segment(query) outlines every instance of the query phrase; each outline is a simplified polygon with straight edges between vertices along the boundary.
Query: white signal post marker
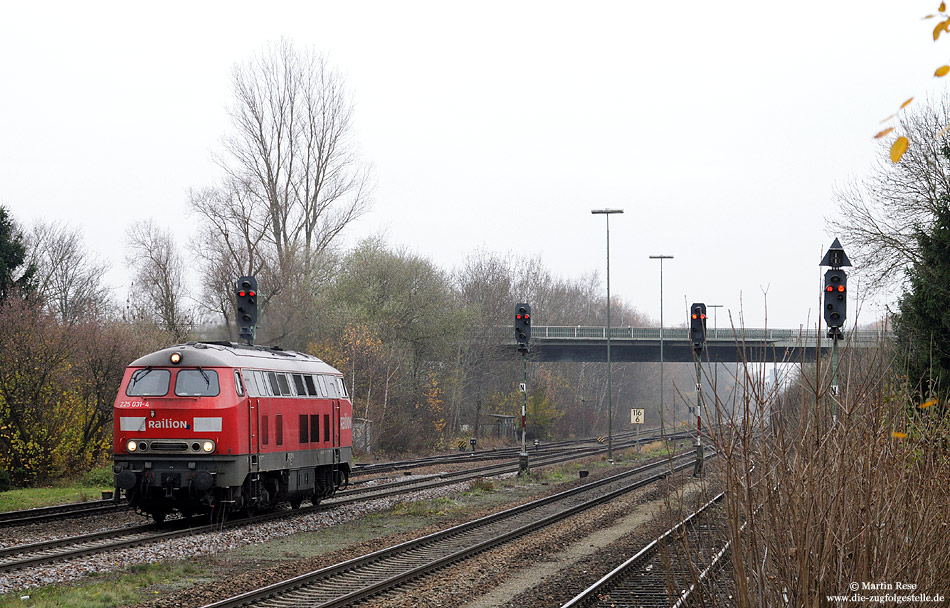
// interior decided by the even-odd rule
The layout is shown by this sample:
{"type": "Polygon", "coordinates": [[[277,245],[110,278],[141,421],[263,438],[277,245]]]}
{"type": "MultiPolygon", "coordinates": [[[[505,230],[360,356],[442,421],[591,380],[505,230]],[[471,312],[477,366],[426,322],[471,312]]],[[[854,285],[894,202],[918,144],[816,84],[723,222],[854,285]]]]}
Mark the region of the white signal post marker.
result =
{"type": "Polygon", "coordinates": [[[630,411],[631,413],[631,424],[638,425],[635,427],[636,431],[635,439],[636,441],[636,448],[638,453],[640,452],[639,431],[640,425],[644,424],[644,414],[645,410],[643,409],[632,408],[630,411]]]}

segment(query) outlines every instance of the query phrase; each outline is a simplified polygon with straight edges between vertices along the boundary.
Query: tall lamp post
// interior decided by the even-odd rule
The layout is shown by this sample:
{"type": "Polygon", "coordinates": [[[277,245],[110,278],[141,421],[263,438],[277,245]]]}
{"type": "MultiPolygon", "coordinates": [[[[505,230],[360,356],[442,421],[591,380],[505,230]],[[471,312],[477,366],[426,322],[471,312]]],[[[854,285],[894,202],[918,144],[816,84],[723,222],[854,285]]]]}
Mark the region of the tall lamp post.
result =
{"type": "Polygon", "coordinates": [[[661,439],[665,439],[665,429],[664,382],[664,337],[663,330],[664,326],[663,319],[663,260],[668,259],[673,259],[674,256],[666,255],[652,255],[648,257],[651,259],[658,259],[660,262],[660,338],[660,406],[659,410],[661,423],[661,439]]]}
{"type": "Polygon", "coordinates": [[[609,243],[609,214],[623,213],[623,209],[592,209],[591,214],[604,214],[606,221],[607,268],[607,276],[606,280],[607,288],[607,325],[606,329],[607,363],[607,394],[608,416],[608,460],[612,462],[612,410],[611,367],[610,330],[611,326],[610,313],[610,271],[609,254],[610,250],[609,243]]]}
{"type": "MultiPolygon", "coordinates": [[[[720,304],[707,304],[707,308],[712,308],[714,311],[714,339],[718,339],[717,314],[717,309],[724,306],[720,304]]],[[[717,360],[712,363],[715,367],[714,376],[714,387],[713,389],[714,395],[718,389],[718,370],[719,364],[717,360]]]]}

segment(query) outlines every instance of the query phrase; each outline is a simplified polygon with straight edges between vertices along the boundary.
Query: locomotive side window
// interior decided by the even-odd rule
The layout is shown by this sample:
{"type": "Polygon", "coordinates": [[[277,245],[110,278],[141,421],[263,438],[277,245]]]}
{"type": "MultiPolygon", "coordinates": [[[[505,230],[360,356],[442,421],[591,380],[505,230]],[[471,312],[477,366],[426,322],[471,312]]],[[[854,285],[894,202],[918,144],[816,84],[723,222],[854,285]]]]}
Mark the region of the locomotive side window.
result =
{"type": "Polygon", "coordinates": [[[276,445],[283,445],[283,430],[282,415],[279,414],[275,416],[275,433],[276,445]]]}
{"type": "Polygon", "coordinates": [[[307,394],[304,384],[303,376],[299,374],[295,374],[292,376],[297,395],[302,396],[306,396],[307,394]]]}
{"type": "Polygon", "coordinates": [[[263,372],[259,371],[254,371],[253,373],[254,377],[260,396],[270,396],[271,394],[269,384],[266,377],[263,372]]]}
{"type": "Polygon", "coordinates": [[[322,396],[326,397],[330,397],[332,396],[328,390],[326,384],[322,375],[317,375],[316,378],[318,382],[322,396]]]}
{"type": "Polygon", "coordinates": [[[287,374],[280,373],[275,375],[276,376],[280,389],[280,394],[286,396],[293,396],[287,379],[287,374]]]}
{"type": "Polygon", "coordinates": [[[330,421],[329,423],[330,418],[329,414],[324,414],[324,441],[329,443],[330,439],[330,421]]]}
{"type": "Polygon", "coordinates": [[[308,429],[308,415],[299,415],[299,443],[304,444],[309,442],[308,429]]]}
{"type": "Polygon", "coordinates": [[[338,376],[337,378],[338,386],[341,398],[342,397],[347,397],[347,394],[344,381],[343,378],[338,376]]]}
{"type": "Polygon", "coordinates": [[[281,395],[280,388],[278,384],[277,377],[274,372],[266,372],[271,390],[271,394],[275,396],[281,395]]]}
{"type": "Polygon", "coordinates": [[[169,388],[170,374],[168,370],[162,369],[153,369],[148,367],[135,371],[132,375],[126,390],[127,396],[163,396],[167,394],[169,388]]]}
{"type": "Polygon", "coordinates": [[[269,440],[269,433],[268,416],[261,416],[261,441],[263,445],[267,445],[269,440]]]}
{"type": "Polygon", "coordinates": [[[260,397],[261,393],[257,383],[254,370],[243,370],[242,375],[248,396],[260,397]]]}
{"type": "Polygon", "coordinates": [[[319,415],[310,415],[310,437],[313,442],[319,442],[319,415]]]}
{"type": "Polygon", "coordinates": [[[240,376],[239,372],[235,369],[234,374],[235,390],[238,396],[244,396],[244,390],[242,385],[240,376]]]}
{"type": "Polygon", "coordinates": [[[195,369],[183,369],[178,371],[175,386],[175,394],[178,396],[216,396],[220,393],[217,372],[213,370],[205,370],[199,367],[195,369]]]}
{"type": "Polygon", "coordinates": [[[314,376],[308,375],[303,377],[305,384],[307,389],[306,394],[310,396],[319,396],[318,392],[313,379],[314,376]]]}

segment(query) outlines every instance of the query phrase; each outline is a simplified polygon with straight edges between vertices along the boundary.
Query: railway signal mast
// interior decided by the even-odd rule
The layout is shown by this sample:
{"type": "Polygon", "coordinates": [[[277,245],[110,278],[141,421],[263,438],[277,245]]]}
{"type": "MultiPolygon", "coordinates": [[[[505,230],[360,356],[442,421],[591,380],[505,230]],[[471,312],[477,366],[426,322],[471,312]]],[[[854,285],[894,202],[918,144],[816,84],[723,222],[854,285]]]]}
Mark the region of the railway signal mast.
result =
{"type": "Polygon", "coordinates": [[[847,275],[842,268],[852,266],[838,239],[836,237],[832,244],[821,261],[819,266],[830,267],[824,275],[823,299],[824,319],[828,328],[828,337],[833,340],[832,351],[832,386],[831,384],[833,424],[836,424],[836,412],[839,393],[837,370],[837,355],[838,341],[842,336],[842,327],[846,319],[847,297],[847,275]]]}
{"type": "Polygon", "coordinates": [[[527,381],[526,360],[530,345],[531,327],[531,309],[529,303],[518,303],[515,310],[515,337],[518,344],[518,349],[522,356],[523,368],[523,382],[520,387],[523,394],[522,415],[522,450],[519,456],[519,473],[528,473],[528,454],[526,448],[526,417],[527,381]]]}
{"type": "Polygon", "coordinates": [[[701,439],[701,414],[702,400],[701,367],[702,355],[705,348],[706,338],[706,305],[702,303],[693,303],[690,307],[690,338],[696,362],[696,418],[697,422],[696,447],[696,462],[694,468],[694,476],[702,475],[704,457],[701,439]]]}
{"type": "Polygon", "coordinates": [[[257,301],[258,295],[256,278],[252,276],[246,276],[238,278],[236,291],[237,305],[237,323],[240,330],[240,337],[246,341],[249,346],[254,344],[258,319],[258,305],[257,301]]]}

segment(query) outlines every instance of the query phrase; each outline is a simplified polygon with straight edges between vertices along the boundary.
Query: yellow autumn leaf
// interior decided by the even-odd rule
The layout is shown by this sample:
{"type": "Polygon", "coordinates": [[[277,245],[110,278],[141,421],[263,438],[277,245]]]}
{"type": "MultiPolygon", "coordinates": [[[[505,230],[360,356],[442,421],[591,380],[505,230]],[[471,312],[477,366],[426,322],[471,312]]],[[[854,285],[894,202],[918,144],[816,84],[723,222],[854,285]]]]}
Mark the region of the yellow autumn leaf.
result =
{"type": "Polygon", "coordinates": [[[912,102],[914,98],[912,97],[911,97],[903,103],[900,107],[900,109],[904,109],[907,106],[912,102]]]}
{"type": "Polygon", "coordinates": [[[930,407],[937,404],[939,400],[933,399],[932,400],[926,401],[926,402],[919,405],[919,408],[923,409],[926,408],[930,407]]]}
{"type": "Polygon", "coordinates": [[[941,2],[938,9],[939,12],[945,12],[946,8],[946,6],[945,2],[941,2]]]}
{"type": "Polygon", "coordinates": [[[905,136],[901,136],[895,141],[890,150],[890,157],[893,163],[899,162],[901,158],[907,150],[909,144],[909,140],[905,136]]]}
{"type": "Polygon", "coordinates": [[[934,41],[937,41],[940,35],[945,29],[947,21],[940,21],[935,27],[933,31],[933,37],[934,41]]]}
{"type": "Polygon", "coordinates": [[[896,438],[901,439],[907,438],[907,433],[895,431],[891,433],[892,437],[896,438]]]}
{"type": "Polygon", "coordinates": [[[896,114],[893,114],[889,116],[881,121],[880,122],[879,124],[882,124],[887,122],[891,120],[896,117],[896,114]]]}
{"type": "Polygon", "coordinates": [[[947,75],[950,71],[950,65],[945,65],[940,67],[935,71],[934,76],[937,77],[942,77],[947,75]]]}
{"type": "Polygon", "coordinates": [[[878,139],[885,136],[893,131],[894,131],[895,127],[890,127],[888,128],[883,130],[877,133],[873,138],[878,139]]]}
{"type": "Polygon", "coordinates": [[[936,137],[939,138],[946,134],[950,129],[950,124],[949,124],[941,130],[936,137]]]}

